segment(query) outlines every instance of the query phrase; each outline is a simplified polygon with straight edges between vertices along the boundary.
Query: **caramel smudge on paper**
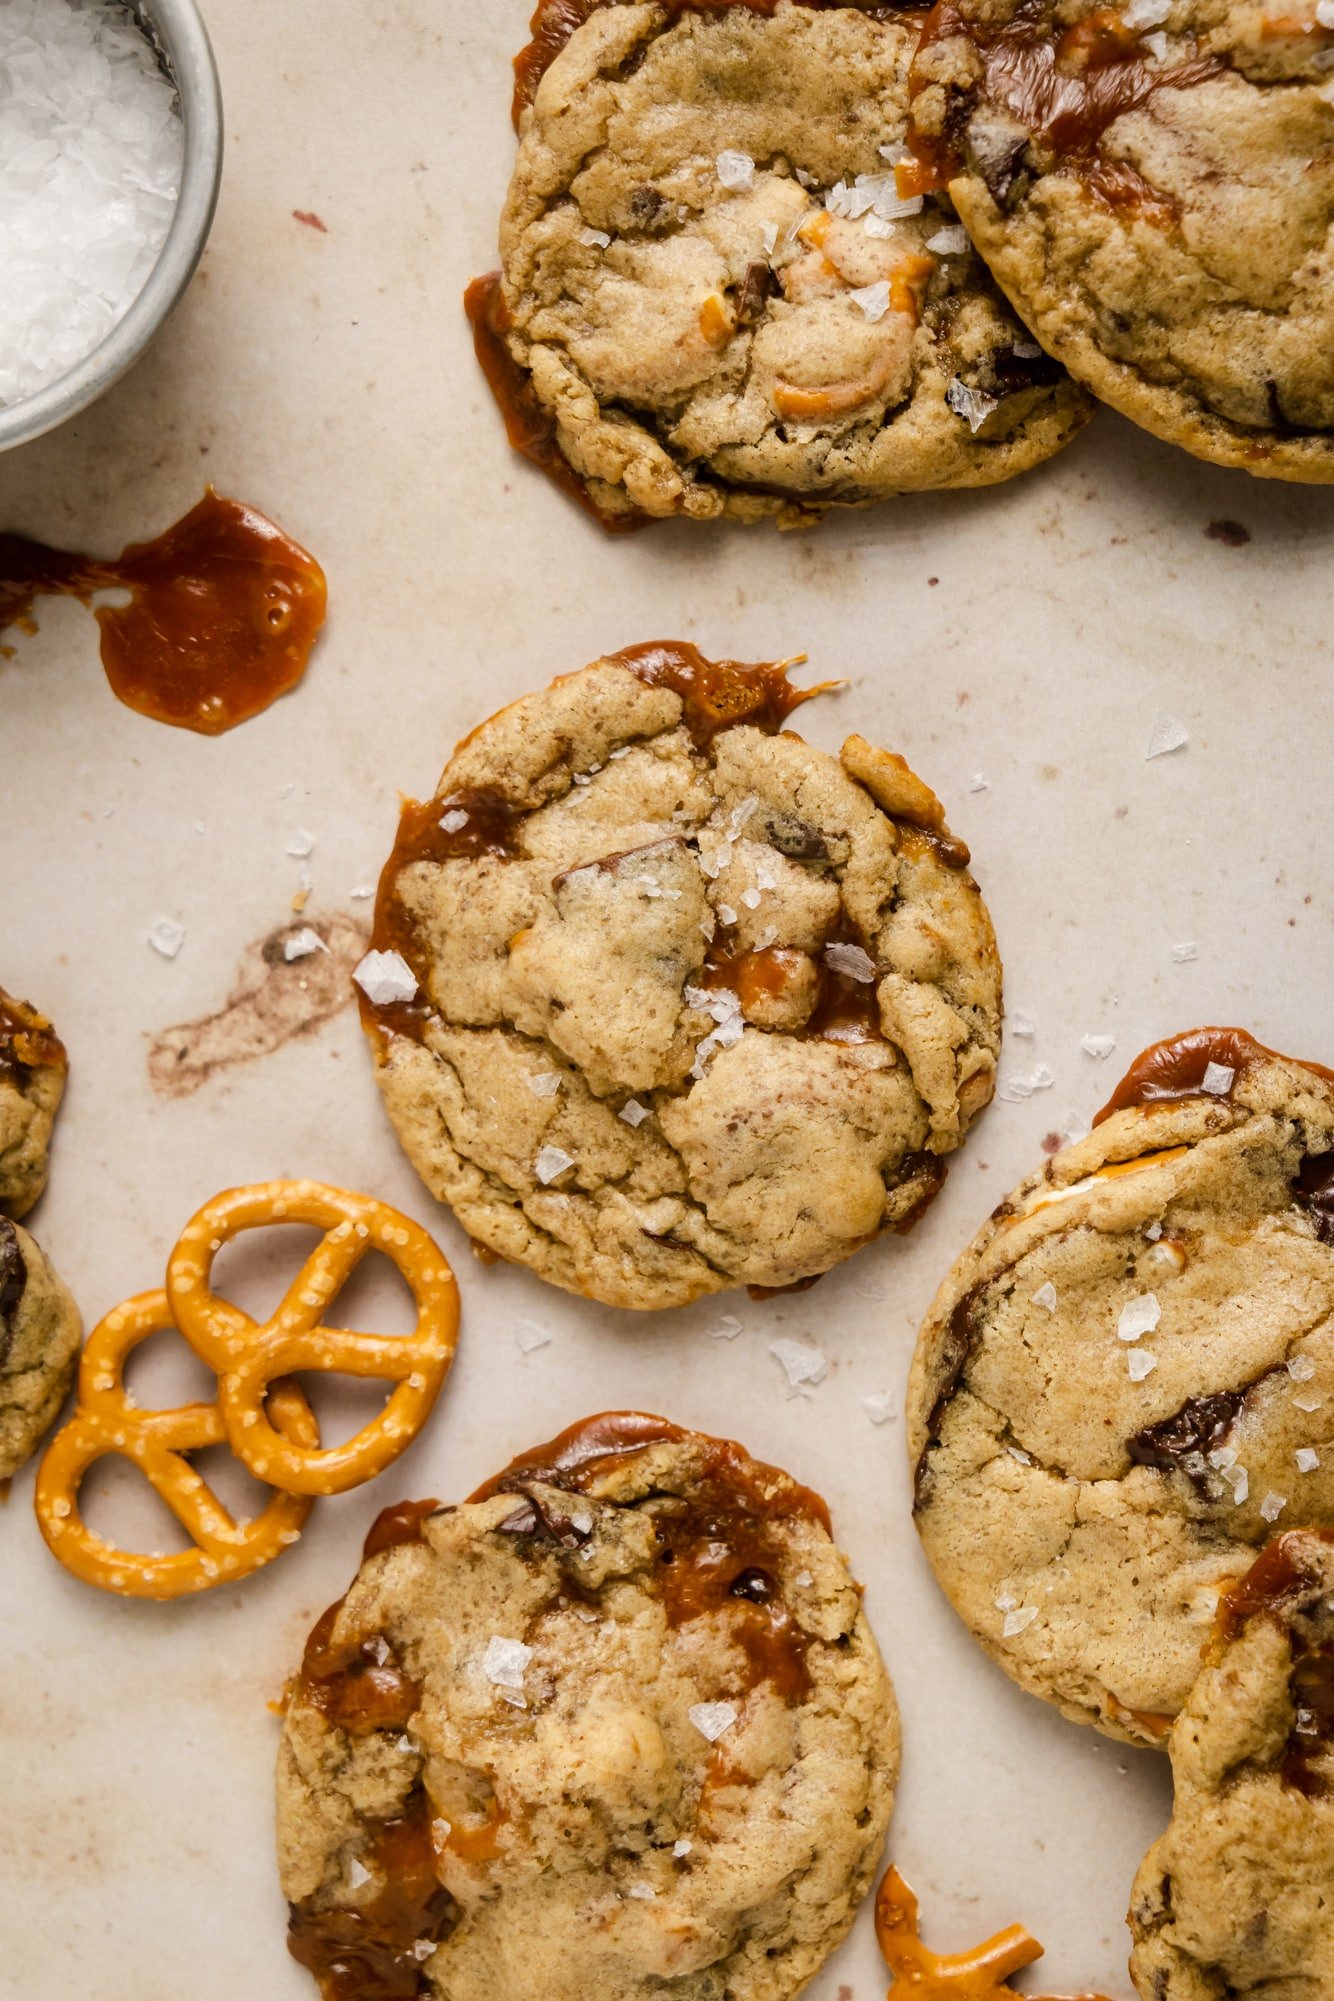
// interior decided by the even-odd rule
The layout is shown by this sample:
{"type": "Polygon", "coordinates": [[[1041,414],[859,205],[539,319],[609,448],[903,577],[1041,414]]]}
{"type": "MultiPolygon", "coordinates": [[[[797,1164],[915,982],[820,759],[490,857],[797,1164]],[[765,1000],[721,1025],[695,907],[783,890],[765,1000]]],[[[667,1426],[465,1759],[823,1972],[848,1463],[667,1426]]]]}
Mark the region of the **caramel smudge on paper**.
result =
{"type": "Polygon", "coordinates": [[[268,1055],[296,1037],[314,1032],[352,1000],[351,972],[367,948],[367,931],[341,913],[324,922],[283,925],[244,952],[233,987],[222,1009],[193,1022],[167,1028],[154,1037],[148,1053],[149,1078],[155,1090],[173,1097],[189,1096],[221,1070],[268,1055]],[[324,947],[289,961],[284,956],[286,943],[307,931],[315,931],[324,947]]]}

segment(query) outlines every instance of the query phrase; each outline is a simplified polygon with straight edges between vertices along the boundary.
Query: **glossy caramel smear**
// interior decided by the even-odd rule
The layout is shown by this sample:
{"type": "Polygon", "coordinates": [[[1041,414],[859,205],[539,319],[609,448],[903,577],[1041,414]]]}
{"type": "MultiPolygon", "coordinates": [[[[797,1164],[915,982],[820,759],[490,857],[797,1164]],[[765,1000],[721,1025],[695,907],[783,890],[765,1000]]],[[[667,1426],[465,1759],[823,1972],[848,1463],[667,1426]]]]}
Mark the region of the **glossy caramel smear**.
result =
{"type": "Polygon", "coordinates": [[[506,337],[513,323],[504,299],[500,271],[473,280],[465,290],[464,305],[472,329],[476,358],[503,417],[508,441],[513,449],[544,473],[607,531],[616,534],[634,532],[650,518],[638,512],[613,513],[597,505],[584,480],[567,461],[557,444],[555,420],[534,392],[529,374],[513,359],[506,337]]]}
{"type": "Polygon", "coordinates": [[[738,1444],[684,1431],[669,1422],[645,1413],[604,1413],[572,1427],[550,1443],[522,1455],[471,1498],[512,1491],[526,1500],[534,1516],[531,1525],[517,1516],[509,1532],[560,1532],[562,1525],[539,1519],[527,1487],[531,1482],[580,1493],[608,1466],[662,1442],[692,1442],[704,1447],[701,1465],[686,1495],[655,1495],[638,1504],[652,1519],[658,1546],[654,1585],[673,1628],[708,1613],[726,1615],[729,1634],[747,1662],[734,1693],[740,1695],[768,1681],[786,1701],[800,1700],[812,1686],[805,1658],[812,1640],[782,1602],[778,1573],[783,1554],[775,1530],[780,1523],[803,1518],[830,1532],[829,1514],[822,1498],[775,1469],[752,1462],[738,1444]]]}
{"type": "Polygon", "coordinates": [[[290,1908],[288,1942],[291,1955],[317,1978],[323,2001],[413,2001],[432,1992],[424,1961],[457,1919],[457,1906],[439,1881],[431,1830],[432,1809],[424,1789],[418,1788],[400,1817],[379,1823],[370,1833],[361,1862],[377,1884],[369,1898],[356,1906],[319,1908],[313,1899],[290,1908]]]}
{"type": "Polygon", "coordinates": [[[1219,58],[1192,58],[1166,71],[1148,66],[1139,33],[1126,28],[1115,10],[1101,9],[1058,34],[1041,5],[1027,4],[1005,25],[993,29],[963,18],[954,0],[937,0],[925,19],[909,85],[914,98],[931,82],[919,60],[932,45],[958,35],[970,39],[982,60],[984,76],[975,93],[957,101],[945,133],[922,133],[910,125],[907,147],[917,165],[900,174],[901,194],[941,190],[962,167],[964,127],[977,96],[1006,109],[1028,133],[1065,161],[1082,168],[1086,185],[1110,206],[1161,223],[1175,218],[1175,203],[1123,163],[1104,162],[1100,148],[1105,133],[1117,119],[1143,106],[1161,90],[1189,88],[1223,71],[1219,58]]]}
{"type": "Polygon", "coordinates": [[[103,561],[44,545],[15,534],[0,535],[0,629],[17,624],[31,631],[33,602],[41,595],[68,595],[87,603],[95,592],[110,589],[129,591],[128,604],[97,608],[102,660],[112,690],[125,705],[159,722],[217,736],[260,712],[301,680],[325,616],[328,586],[318,562],[257,509],[218,496],[210,487],[194,509],[155,540],[128,546],[118,559],[103,561]]]}
{"type": "Polygon", "coordinates": [[[376,1730],[402,1730],[420,1706],[421,1688],[403,1669],[383,1634],[363,1635],[337,1642],[332,1635],[344,1601],[339,1600],[320,1617],[308,1638],[292,1698],[317,1710],[329,1724],[356,1735],[367,1735],[376,1730]]]}
{"type": "Polygon", "coordinates": [[[1226,1099],[1232,1092],[1203,1094],[1203,1080],[1210,1063],[1234,1071],[1234,1079],[1266,1059],[1297,1063],[1324,1081],[1334,1083],[1334,1072],[1310,1060],[1285,1057],[1261,1044],[1242,1028],[1204,1027],[1164,1040],[1141,1052],[1093,1121],[1095,1127],[1120,1110],[1208,1095],[1226,1099]]]}
{"type": "MultiPolygon", "coordinates": [[[[521,856],[520,829],[529,809],[516,806],[495,788],[459,788],[444,796],[403,805],[394,847],[379,877],[371,939],[372,949],[397,952],[412,969],[419,987],[411,1001],[376,1005],[357,988],[362,1025],[377,1032],[383,1043],[395,1035],[422,1041],[432,1015],[415,926],[398,893],[399,875],[413,863],[489,857],[505,861],[521,856]],[[446,830],[442,819],[464,814],[462,823],[446,830]]],[[[682,702],[682,723],[697,748],[705,751],[723,731],[743,724],[776,734],[798,706],[837,683],[821,683],[803,691],[788,679],[789,662],[752,664],[709,660],[690,642],[654,641],[605,656],[651,686],[669,688],[682,702]]],[[[486,725],[482,723],[463,742],[471,742],[486,725]]]]}

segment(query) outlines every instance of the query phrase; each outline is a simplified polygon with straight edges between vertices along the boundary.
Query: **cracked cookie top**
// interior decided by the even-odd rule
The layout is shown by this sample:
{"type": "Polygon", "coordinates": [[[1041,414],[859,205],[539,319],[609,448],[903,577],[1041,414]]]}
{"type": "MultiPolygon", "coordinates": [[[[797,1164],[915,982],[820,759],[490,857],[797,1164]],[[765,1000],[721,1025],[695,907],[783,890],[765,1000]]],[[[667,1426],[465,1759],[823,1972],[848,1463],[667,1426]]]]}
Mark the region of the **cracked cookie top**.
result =
{"type": "Polygon", "coordinates": [[[851,735],[836,759],[780,726],[803,696],[780,668],[708,662],[692,646],[662,643],[607,657],[500,712],[461,743],[429,803],[408,806],[378,896],[372,955],[357,972],[381,1090],[401,1140],[423,1179],[479,1243],[566,1288],[623,1307],[668,1307],[740,1284],[782,1288],[816,1276],[888,1226],[906,1227],[940,1187],[947,1156],[992,1094],[999,1033],[999,965],[987,912],[935,797],[899,758],[851,735]]]}
{"type": "Polygon", "coordinates": [[[0,989],[0,1211],[21,1218],[35,1204],[46,1185],[51,1132],[69,1071],[66,1052],[50,1023],[31,1006],[0,989]]]}
{"type": "Polygon", "coordinates": [[[540,84],[522,118],[520,151],[501,226],[502,279],[470,297],[481,353],[494,382],[516,364],[526,415],[511,420],[511,437],[532,455],[571,469],[603,515],[778,516],[789,523],[912,489],[982,485],[1009,477],[1059,450],[1088,417],[1087,399],[1016,321],[941,195],[899,194],[894,169],[905,148],[909,66],[921,17],[877,7],[616,5],[571,8],[561,0],[538,13],[540,84]]]}
{"type": "Polygon", "coordinates": [[[643,2001],[669,1992],[681,2001],[785,2001],[801,1989],[846,1932],[869,1882],[891,1814],[900,1747],[895,1698],[820,1499],[736,1446],[634,1412],[592,1418],[519,1460],[463,1507],[410,1504],[382,1515],[353,1588],[316,1626],[289,1698],[278,1772],[278,1845],[294,1955],[322,1979],[351,1965],[361,1984],[323,1991],[373,2001],[417,1994],[459,2001],[643,2001]]]}
{"type": "Polygon", "coordinates": [[[1132,0],[1117,10],[1088,0],[940,0],[927,18],[913,70],[912,145],[921,165],[913,185],[947,188],[973,240],[1026,323],[1077,379],[1147,429],[1205,458],[1270,477],[1334,482],[1334,18],[1315,0],[1283,8],[1258,0],[1132,0]]]}
{"type": "Polygon", "coordinates": [[[917,1476],[916,1525],[943,1588],[978,1640],[1022,1686],[1113,1735],[1159,1745],[1195,1679],[1223,1586],[1245,1570],[1277,1519],[1334,1526],[1334,1073],[1272,1054],[1240,1030],[1209,1029],[1156,1046],[1137,1062],[1087,1138],[1059,1154],[1001,1205],[943,1284],[920,1335],[909,1390],[909,1441],[917,1476]]]}
{"type": "Polygon", "coordinates": [[[72,1382],[80,1345],[81,1321],[74,1300],[33,1238],[9,1218],[0,1214],[0,1481],[6,1481],[25,1463],[56,1416],[72,1382]]]}
{"type": "Polygon", "coordinates": [[[1171,1825],[1140,1866],[1131,1899],[1132,1978],[1143,2001],[1224,2001],[1232,1995],[1323,1995],[1334,1991],[1334,1917],[1328,1886],[1334,1870],[1334,1543],[1329,1534],[1296,1529],[1275,1539],[1224,1603],[1223,1638],[1199,1677],[1170,1736],[1174,1797],[1171,1825]]]}

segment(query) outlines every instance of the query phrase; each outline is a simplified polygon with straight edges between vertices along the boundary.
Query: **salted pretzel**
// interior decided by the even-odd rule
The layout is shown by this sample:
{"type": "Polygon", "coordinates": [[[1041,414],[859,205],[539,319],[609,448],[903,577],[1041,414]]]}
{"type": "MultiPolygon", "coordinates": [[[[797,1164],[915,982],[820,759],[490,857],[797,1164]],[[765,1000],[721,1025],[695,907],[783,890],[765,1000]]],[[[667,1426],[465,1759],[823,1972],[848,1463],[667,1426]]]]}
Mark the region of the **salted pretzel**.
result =
{"type": "MultiPolygon", "coordinates": [[[[1024,1927],[1014,1924],[970,1951],[952,1955],[936,1955],[923,1945],[919,1930],[917,1897],[895,1868],[886,1873],[876,1897],[875,1924],[878,1945],[895,1979],[890,1996],[897,1995],[900,1987],[916,2001],[1020,2001],[1009,1983],[1009,1976],[1043,1956],[1043,1947],[1024,1927]]],[[[1078,2001],[1107,2001],[1104,1996],[1084,1995],[1078,2001]]],[[[1024,2001],[1051,2001],[1051,1997],[1024,1997],[1024,2001]]]]}
{"type": "MultiPolygon", "coordinates": [[[[222,1415],[216,1404],[203,1402],[166,1410],[140,1408],[124,1384],[124,1367],[132,1351],[157,1332],[175,1328],[165,1292],[140,1294],[109,1313],[90,1334],[80,1363],[77,1410],[46,1450],[37,1475],[35,1509],[43,1535],[57,1559],[84,1582],[125,1595],[168,1600],[242,1578],[271,1561],[296,1540],[313,1504],[311,1500],[278,1492],[253,1521],[237,1522],[190,1463],[189,1454],[226,1441],[222,1415]],[[161,1556],[113,1547],[88,1527],[79,1510],[79,1491],[90,1466],[108,1455],[119,1455],[138,1467],[192,1539],[195,1548],[161,1556]]],[[[295,1385],[274,1382],[269,1398],[273,1422],[297,1445],[317,1443],[318,1430],[306,1400],[295,1385]]]]}
{"type": "Polygon", "coordinates": [[[384,1471],[415,1438],[433,1407],[454,1356],[459,1318],[458,1294],[452,1271],[428,1233],[404,1215],[373,1198],[304,1180],[233,1189],[213,1198],[187,1225],[168,1260],[167,1289],[174,1320],[191,1347],[219,1375],[219,1406],[229,1446],[256,1477],[291,1494],[319,1496],[345,1492],[384,1471]],[[282,1433],[266,1412],[266,1396],[277,1379],[301,1371],[334,1371],[395,1384],[383,1411],[344,1443],[327,1448],[282,1433]],[[212,1290],[213,1263],[222,1246],[244,1231],[277,1223],[311,1224],[325,1232],[273,1314],[262,1324],[212,1290]],[[411,1288],[418,1315],[416,1328],[406,1336],[372,1334],[325,1325],[323,1317],[361,1259],[374,1250],[388,1256],[411,1288]]]}

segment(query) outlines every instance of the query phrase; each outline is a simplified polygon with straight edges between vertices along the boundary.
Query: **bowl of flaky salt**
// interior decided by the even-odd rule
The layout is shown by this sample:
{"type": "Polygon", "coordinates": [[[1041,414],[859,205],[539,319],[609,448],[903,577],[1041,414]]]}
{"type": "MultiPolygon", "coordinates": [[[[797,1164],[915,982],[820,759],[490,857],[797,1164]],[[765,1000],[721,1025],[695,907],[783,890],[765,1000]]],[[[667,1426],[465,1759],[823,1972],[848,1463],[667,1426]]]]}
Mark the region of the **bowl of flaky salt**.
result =
{"type": "Polygon", "coordinates": [[[84,409],[138,360],[177,304],[199,262],[213,217],[221,174],[222,122],[217,70],[195,0],[0,0],[0,451],[38,437],[84,409]]]}

